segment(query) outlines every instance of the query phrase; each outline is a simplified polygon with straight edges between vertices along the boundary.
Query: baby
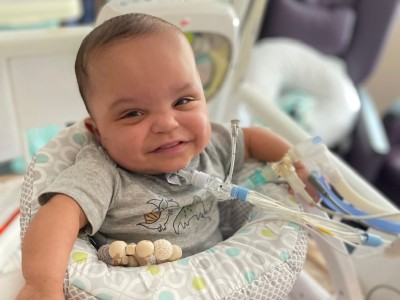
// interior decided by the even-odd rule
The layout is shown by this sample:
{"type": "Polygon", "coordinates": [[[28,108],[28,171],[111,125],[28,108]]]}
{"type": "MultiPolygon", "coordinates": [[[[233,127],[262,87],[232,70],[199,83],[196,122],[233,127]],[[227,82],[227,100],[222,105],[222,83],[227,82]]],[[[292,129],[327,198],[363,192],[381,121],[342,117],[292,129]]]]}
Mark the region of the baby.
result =
{"type": "MultiPolygon", "coordinates": [[[[180,246],[186,256],[202,251],[221,241],[222,236],[218,228],[219,218],[217,203],[211,193],[193,187],[176,174],[180,169],[199,170],[224,180],[229,170],[231,154],[230,128],[209,122],[205,97],[191,46],[182,31],[170,23],[155,17],[143,14],[127,14],[110,19],[96,28],[83,40],[77,55],[75,69],[80,92],[90,116],[85,121],[85,125],[95,138],[95,142],[83,147],[77,156],[75,164],[64,171],[46,189],[39,197],[41,207],[26,233],[22,249],[23,272],[26,282],[17,299],[63,299],[63,281],[70,252],[80,231],[92,236],[97,247],[115,240],[137,242],[144,239],[153,241],[162,238],[180,246]]],[[[266,162],[280,160],[290,147],[288,142],[267,129],[255,127],[240,129],[237,145],[235,169],[241,169],[245,158],[253,158],[266,162]]],[[[297,172],[304,175],[305,170],[299,167],[297,172]]]]}

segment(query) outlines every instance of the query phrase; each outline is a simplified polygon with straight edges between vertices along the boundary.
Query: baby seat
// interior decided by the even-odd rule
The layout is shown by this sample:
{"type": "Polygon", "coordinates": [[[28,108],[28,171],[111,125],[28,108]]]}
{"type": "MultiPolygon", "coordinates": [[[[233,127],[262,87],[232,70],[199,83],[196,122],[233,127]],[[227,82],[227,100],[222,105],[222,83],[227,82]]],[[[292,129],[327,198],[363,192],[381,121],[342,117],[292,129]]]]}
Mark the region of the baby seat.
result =
{"type": "MultiPolygon", "coordinates": [[[[286,299],[303,265],[307,249],[307,235],[304,229],[290,222],[278,220],[277,216],[267,211],[254,208],[249,204],[231,200],[221,203],[221,226],[228,229],[223,232],[228,236],[226,240],[203,252],[179,260],[158,265],[133,268],[108,266],[98,259],[97,252],[85,236],[78,237],[71,252],[64,282],[64,292],[67,299],[245,299],[286,299]]],[[[37,197],[41,190],[56,178],[58,174],[73,164],[78,150],[90,141],[91,135],[84,126],[83,121],[65,129],[34,156],[24,180],[21,202],[21,234],[23,238],[30,223],[40,207],[37,197]]],[[[286,185],[265,184],[267,166],[248,162],[236,177],[241,184],[265,192],[279,200],[288,202],[294,207],[298,207],[294,197],[288,193],[286,185]]]]}

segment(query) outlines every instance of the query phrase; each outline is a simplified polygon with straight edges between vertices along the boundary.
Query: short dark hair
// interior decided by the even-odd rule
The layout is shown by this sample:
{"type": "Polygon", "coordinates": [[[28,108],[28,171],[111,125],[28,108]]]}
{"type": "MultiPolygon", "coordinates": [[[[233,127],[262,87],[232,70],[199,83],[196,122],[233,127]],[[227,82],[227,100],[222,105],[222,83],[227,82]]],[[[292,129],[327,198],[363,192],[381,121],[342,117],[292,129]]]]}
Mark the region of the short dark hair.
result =
{"type": "Polygon", "coordinates": [[[167,31],[176,31],[182,33],[180,29],[174,25],[160,18],[142,13],[131,13],[114,17],[106,21],[92,30],[83,40],[78,51],[75,62],[75,70],[79,91],[84,102],[86,109],[90,113],[87,96],[86,95],[86,88],[89,75],[87,69],[88,64],[93,55],[94,55],[106,47],[111,45],[123,39],[131,39],[156,33],[161,33],[167,31]]]}

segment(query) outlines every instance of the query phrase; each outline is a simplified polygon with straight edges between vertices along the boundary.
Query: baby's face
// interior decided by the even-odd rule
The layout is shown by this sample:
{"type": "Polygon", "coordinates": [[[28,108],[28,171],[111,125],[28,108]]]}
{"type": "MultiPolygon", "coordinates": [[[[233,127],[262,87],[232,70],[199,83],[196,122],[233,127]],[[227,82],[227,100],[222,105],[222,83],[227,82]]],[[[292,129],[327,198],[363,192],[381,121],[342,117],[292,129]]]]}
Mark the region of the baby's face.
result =
{"type": "Polygon", "coordinates": [[[203,90],[190,46],[184,37],[174,32],[165,33],[133,39],[126,39],[106,48],[102,52],[91,59],[89,69],[89,85],[88,90],[89,106],[91,111],[93,131],[110,156],[118,165],[135,172],[153,174],[173,172],[185,167],[195,155],[199,154],[208,144],[210,136],[210,127],[203,90]]]}

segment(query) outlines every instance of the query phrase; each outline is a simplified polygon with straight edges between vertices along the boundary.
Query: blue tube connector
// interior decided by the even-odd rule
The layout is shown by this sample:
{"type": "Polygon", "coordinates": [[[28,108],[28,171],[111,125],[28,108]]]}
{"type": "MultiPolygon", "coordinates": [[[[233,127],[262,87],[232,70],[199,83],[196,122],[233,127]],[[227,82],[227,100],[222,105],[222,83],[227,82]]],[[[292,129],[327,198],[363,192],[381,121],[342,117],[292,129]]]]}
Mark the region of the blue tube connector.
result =
{"type": "Polygon", "coordinates": [[[362,234],[364,239],[363,240],[363,245],[365,245],[375,247],[381,246],[383,243],[383,241],[381,237],[377,235],[366,232],[365,232],[362,234]]]}
{"type": "Polygon", "coordinates": [[[243,201],[247,201],[247,197],[249,193],[249,190],[245,188],[239,186],[233,185],[230,194],[230,196],[234,198],[235,199],[243,201]]]}

